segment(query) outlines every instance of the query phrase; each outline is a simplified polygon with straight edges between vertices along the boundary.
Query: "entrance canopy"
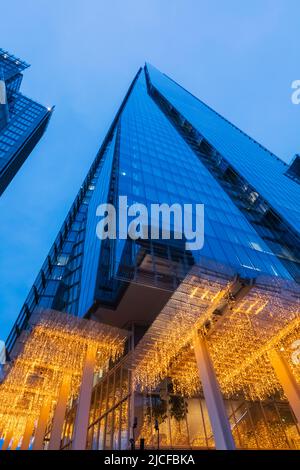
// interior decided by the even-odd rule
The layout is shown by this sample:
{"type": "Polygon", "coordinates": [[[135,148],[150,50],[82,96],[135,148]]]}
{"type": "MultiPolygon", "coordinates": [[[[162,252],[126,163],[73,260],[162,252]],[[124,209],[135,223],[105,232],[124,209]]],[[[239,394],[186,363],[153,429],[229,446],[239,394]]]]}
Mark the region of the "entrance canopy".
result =
{"type": "Polygon", "coordinates": [[[171,297],[136,347],[133,356],[134,381],[136,385],[143,389],[154,388],[169,374],[171,365],[178,357],[181,352],[188,348],[192,341],[194,329],[198,326],[203,327],[212,317],[213,313],[220,305],[225,304],[230,295],[230,288],[235,282],[235,273],[214,264],[213,269],[204,269],[194,266],[171,297]]]}
{"type": "Polygon", "coordinates": [[[289,363],[297,381],[300,381],[300,366],[295,365],[292,359],[296,340],[300,340],[300,314],[299,309],[300,289],[297,284],[273,278],[259,277],[255,280],[249,281],[240,279],[224,269],[214,271],[194,266],[156,319],[136,348],[133,361],[135,387],[145,390],[155,389],[161,380],[167,377],[171,378],[175,392],[190,396],[202,391],[193,346],[193,335],[198,334],[205,337],[208,349],[223,396],[232,397],[241,394],[248,399],[255,400],[278,394],[282,396],[283,392],[269,360],[269,354],[274,348],[279,349],[289,363]]]}
{"type": "Polygon", "coordinates": [[[23,336],[20,352],[14,360],[3,382],[0,386],[0,433],[5,436],[7,432],[12,432],[15,438],[22,436],[28,419],[34,420],[38,418],[42,405],[49,398],[54,406],[57,399],[60,387],[64,376],[69,375],[71,379],[71,396],[76,397],[81,381],[83,364],[88,346],[93,345],[97,348],[96,370],[104,369],[110,360],[114,360],[123,353],[127,332],[101,323],[79,318],[53,310],[45,310],[35,314],[31,320],[31,331],[26,332],[23,336]]]}

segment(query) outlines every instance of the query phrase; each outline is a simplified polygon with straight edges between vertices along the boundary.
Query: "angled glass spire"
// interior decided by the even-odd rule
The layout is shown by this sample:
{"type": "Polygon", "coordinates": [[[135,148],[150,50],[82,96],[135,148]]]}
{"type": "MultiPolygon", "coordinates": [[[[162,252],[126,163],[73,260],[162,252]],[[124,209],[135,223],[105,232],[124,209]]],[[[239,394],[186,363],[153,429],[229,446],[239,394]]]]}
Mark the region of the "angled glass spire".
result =
{"type": "Polygon", "coordinates": [[[147,64],[151,85],[195,128],[211,145],[217,151],[231,164],[235,171],[247,180],[256,190],[291,227],[299,233],[300,229],[300,185],[296,182],[292,181],[285,175],[288,165],[275,155],[239,129],[208,106],[152,66],[147,64]]]}
{"type": "Polygon", "coordinates": [[[275,156],[152,66],[146,65],[136,75],[99,151],[31,290],[7,341],[7,347],[10,352],[17,338],[28,323],[30,316],[37,307],[58,309],[74,315],[90,317],[99,307],[112,318],[124,293],[136,282],[172,292],[193,264],[210,263],[215,266],[227,266],[241,277],[254,278],[260,274],[281,278],[299,280],[299,209],[295,206],[299,198],[299,186],[284,173],[288,167],[275,156]],[[96,211],[100,203],[111,203],[118,209],[119,196],[127,196],[128,205],[138,202],[149,208],[151,204],[205,204],[204,245],[201,250],[191,251],[185,249],[184,240],[134,240],[99,240],[96,236],[96,228],[99,221],[96,211]]]}

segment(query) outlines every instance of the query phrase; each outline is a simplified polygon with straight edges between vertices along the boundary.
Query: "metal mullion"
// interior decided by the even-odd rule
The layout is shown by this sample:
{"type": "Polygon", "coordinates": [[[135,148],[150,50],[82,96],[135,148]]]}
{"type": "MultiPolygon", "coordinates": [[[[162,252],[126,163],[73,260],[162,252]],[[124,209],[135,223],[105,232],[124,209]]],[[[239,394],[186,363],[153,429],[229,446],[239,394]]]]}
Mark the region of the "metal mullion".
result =
{"type": "Polygon", "coordinates": [[[108,374],[107,379],[106,396],[106,402],[105,417],[104,434],[104,449],[106,446],[106,437],[107,425],[108,411],[107,413],[108,408],[108,404],[109,388],[109,381],[110,377],[108,374]]]}
{"type": "Polygon", "coordinates": [[[114,425],[115,421],[114,417],[115,413],[115,394],[116,376],[116,370],[114,371],[113,386],[113,404],[111,408],[112,417],[111,424],[111,433],[110,446],[111,450],[113,448],[114,430],[114,425]]]}
{"type": "MultiPolygon", "coordinates": [[[[100,393],[99,410],[100,411],[99,415],[101,415],[102,398],[103,394],[103,383],[101,383],[100,386],[100,393]]],[[[99,436],[101,424],[101,418],[96,422],[98,423],[97,440],[97,448],[99,451],[99,436]]],[[[96,406],[95,408],[95,415],[96,413],[96,406]]]]}
{"type": "Polygon", "coordinates": [[[265,423],[266,427],[267,425],[267,430],[270,437],[270,439],[272,443],[273,449],[277,448],[275,447],[271,432],[270,432],[268,423],[264,408],[263,409],[263,405],[261,401],[259,402],[263,417],[263,419],[265,423]]]}

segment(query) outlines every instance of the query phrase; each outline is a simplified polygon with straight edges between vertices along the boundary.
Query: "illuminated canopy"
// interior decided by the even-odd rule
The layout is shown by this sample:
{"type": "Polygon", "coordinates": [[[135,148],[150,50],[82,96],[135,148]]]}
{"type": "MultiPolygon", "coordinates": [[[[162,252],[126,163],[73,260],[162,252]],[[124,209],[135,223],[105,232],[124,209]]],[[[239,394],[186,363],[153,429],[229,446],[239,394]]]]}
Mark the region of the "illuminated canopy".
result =
{"type": "Polygon", "coordinates": [[[241,393],[250,400],[263,399],[276,393],[284,395],[268,358],[268,354],[274,347],[279,348],[286,357],[295,373],[296,379],[300,381],[299,371],[291,361],[291,345],[296,339],[300,339],[300,322],[299,307],[300,289],[295,283],[261,276],[241,289],[242,295],[234,295],[238,280],[229,274],[213,273],[194,267],[165,306],[136,348],[133,361],[135,386],[144,389],[154,389],[163,378],[170,377],[176,392],[189,396],[201,392],[201,386],[193,348],[193,332],[197,331],[200,335],[205,336],[212,361],[223,394],[228,397],[241,393]]]}
{"type": "Polygon", "coordinates": [[[63,313],[51,310],[46,310],[33,315],[31,323],[31,330],[23,334],[21,350],[14,361],[4,381],[0,387],[0,431],[4,436],[8,431],[13,432],[14,438],[20,438],[23,434],[27,419],[37,420],[43,402],[48,398],[55,404],[63,377],[68,373],[71,378],[71,395],[76,396],[81,382],[82,370],[88,345],[93,345],[97,348],[96,370],[104,369],[109,360],[114,360],[123,353],[127,332],[101,323],[79,318],[63,313]]]}

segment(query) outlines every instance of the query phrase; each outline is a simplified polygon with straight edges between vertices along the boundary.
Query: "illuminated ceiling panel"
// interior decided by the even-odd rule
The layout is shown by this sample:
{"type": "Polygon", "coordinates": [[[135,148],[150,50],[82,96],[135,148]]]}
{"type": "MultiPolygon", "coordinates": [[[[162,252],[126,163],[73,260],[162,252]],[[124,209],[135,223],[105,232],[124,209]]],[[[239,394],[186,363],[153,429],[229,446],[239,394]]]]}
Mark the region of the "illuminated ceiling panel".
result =
{"type": "Polygon", "coordinates": [[[70,315],[51,310],[47,310],[32,316],[32,330],[24,335],[24,343],[21,351],[14,361],[4,381],[0,387],[0,430],[3,436],[8,430],[12,431],[15,438],[21,437],[24,431],[27,418],[37,419],[43,403],[47,397],[55,404],[63,378],[66,374],[71,376],[71,395],[76,396],[81,382],[82,370],[88,345],[96,345],[97,351],[96,370],[104,369],[110,359],[114,360],[123,353],[127,332],[122,330],[89,320],[76,318],[70,315]]]}

